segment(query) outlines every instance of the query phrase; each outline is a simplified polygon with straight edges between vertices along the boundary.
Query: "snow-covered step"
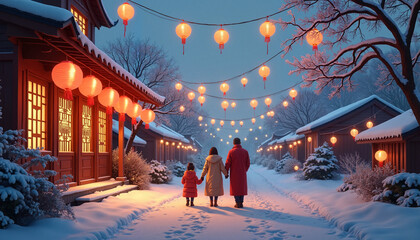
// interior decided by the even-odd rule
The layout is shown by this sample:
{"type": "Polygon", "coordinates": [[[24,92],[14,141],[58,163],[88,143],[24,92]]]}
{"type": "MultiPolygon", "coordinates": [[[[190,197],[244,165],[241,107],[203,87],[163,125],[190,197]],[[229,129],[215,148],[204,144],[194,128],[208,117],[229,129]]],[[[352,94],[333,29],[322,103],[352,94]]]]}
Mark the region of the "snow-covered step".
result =
{"type": "Polygon", "coordinates": [[[90,194],[100,191],[104,191],[110,189],[111,189],[124,184],[125,183],[121,181],[117,181],[113,179],[109,179],[111,180],[102,181],[71,187],[66,191],[63,194],[63,200],[67,203],[72,203],[74,202],[76,198],[90,194]]]}
{"type": "Polygon", "coordinates": [[[76,201],[81,203],[86,202],[98,202],[109,196],[114,196],[134,190],[135,190],[139,189],[137,185],[124,185],[122,186],[118,186],[114,188],[107,190],[103,191],[99,191],[91,194],[76,198],[76,201]]]}

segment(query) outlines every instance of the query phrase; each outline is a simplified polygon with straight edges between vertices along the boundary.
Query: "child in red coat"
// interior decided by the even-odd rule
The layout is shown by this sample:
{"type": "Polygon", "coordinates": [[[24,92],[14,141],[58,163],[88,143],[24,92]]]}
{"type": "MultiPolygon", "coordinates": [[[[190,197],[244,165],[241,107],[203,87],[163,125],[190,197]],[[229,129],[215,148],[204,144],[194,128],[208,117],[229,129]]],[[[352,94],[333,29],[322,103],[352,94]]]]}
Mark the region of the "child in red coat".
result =
{"type": "Polygon", "coordinates": [[[201,184],[202,180],[197,177],[195,172],[194,170],[195,168],[193,163],[188,163],[187,168],[182,179],[182,184],[184,185],[183,192],[183,197],[186,197],[186,206],[190,206],[194,206],[193,202],[195,197],[197,197],[197,185],[201,184]],[[190,197],[191,199],[191,205],[190,204],[190,197]]]}

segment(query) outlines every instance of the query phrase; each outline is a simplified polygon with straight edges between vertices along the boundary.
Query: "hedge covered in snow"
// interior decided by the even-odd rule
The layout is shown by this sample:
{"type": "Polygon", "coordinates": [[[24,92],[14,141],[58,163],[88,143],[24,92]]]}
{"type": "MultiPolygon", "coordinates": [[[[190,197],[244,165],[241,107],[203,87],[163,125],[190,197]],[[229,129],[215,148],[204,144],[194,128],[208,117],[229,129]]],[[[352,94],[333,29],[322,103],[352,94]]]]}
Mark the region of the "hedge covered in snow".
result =
{"type": "Polygon", "coordinates": [[[382,183],[385,189],[379,194],[373,197],[374,201],[379,201],[391,203],[406,207],[420,207],[420,174],[414,173],[400,173],[395,175],[387,177],[382,183]]]}
{"type": "Polygon", "coordinates": [[[318,179],[322,180],[329,179],[333,178],[334,172],[338,170],[337,159],[334,154],[331,147],[329,147],[326,141],[323,145],[315,149],[314,153],[312,153],[304,163],[303,172],[304,177],[306,180],[311,179],[318,179]]]}
{"type": "Polygon", "coordinates": [[[285,153],[287,154],[284,154],[281,160],[276,162],[275,172],[282,173],[282,174],[291,173],[295,171],[294,167],[297,166],[298,166],[300,170],[302,164],[297,160],[293,158],[289,152],[285,153]]]}
{"type": "Polygon", "coordinates": [[[152,160],[149,165],[150,165],[150,170],[151,182],[156,184],[160,184],[167,183],[171,181],[171,173],[167,166],[166,166],[162,164],[158,161],[156,160],[152,160]]]}

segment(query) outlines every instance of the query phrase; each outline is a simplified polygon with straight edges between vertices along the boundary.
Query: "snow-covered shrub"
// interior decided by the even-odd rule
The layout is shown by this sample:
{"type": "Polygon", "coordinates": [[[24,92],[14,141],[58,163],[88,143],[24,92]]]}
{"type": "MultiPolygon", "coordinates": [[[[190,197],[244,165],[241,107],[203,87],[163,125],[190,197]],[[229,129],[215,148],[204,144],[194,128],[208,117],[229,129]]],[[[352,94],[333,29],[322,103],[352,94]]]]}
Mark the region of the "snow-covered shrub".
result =
{"type": "Polygon", "coordinates": [[[171,181],[171,173],[167,167],[156,160],[152,160],[150,163],[150,170],[151,182],[156,184],[160,184],[167,183],[170,181],[171,181]]]}
{"type": "MultiPolygon", "coordinates": [[[[150,180],[150,167],[140,153],[136,152],[137,151],[130,150],[128,154],[124,154],[124,176],[128,179],[130,184],[136,185],[142,190],[149,188],[150,180]]],[[[112,169],[112,175],[114,178],[118,176],[118,148],[113,150],[112,157],[113,164],[112,169]]]]}
{"type": "Polygon", "coordinates": [[[420,174],[412,173],[401,173],[385,178],[382,182],[384,188],[382,192],[372,198],[374,201],[378,201],[387,202],[399,205],[406,207],[420,207],[420,174]]]}
{"type": "Polygon", "coordinates": [[[173,175],[178,177],[182,177],[183,176],[185,171],[186,171],[186,166],[180,162],[178,160],[178,162],[170,166],[172,167],[170,168],[173,175]]]}
{"type": "Polygon", "coordinates": [[[46,217],[66,217],[74,220],[73,212],[70,207],[64,204],[60,190],[52,183],[48,181],[48,178],[56,175],[56,171],[44,170],[48,163],[56,161],[56,159],[48,155],[42,156],[39,149],[26,149],[23,144],[26,140],[22,136],[22,131],[14,130],[9,130],[4,132],[0,126],[0,228],[3,228],[10,224],[17,223],[15,224],[26,225],[37,218],[46,217]],[[29,169],[33,170],[29,174],[29,169]]]}
{"type": "Polygon", "coordinates": [[[361,158],[358,152],[357,152],[353,154],[346,154],[339,157],[338,166],[339,164],[339,172],[343,174],[350,174],[354,173],[359,165],[370,166],[370,162],[367,161],[361,158]]]}
{"type": "Polygon", "coordinates": [[[206,156],[205,156],[200,153],[199,154],[189,155],[188,154],[187,160],[188,162],[192,162],[194,165],[196,169],[203,169],[205,162],[206,156]]]}
{"type": "Polygon", "coordinates": [[[379,193],[383,191],[384,187],[382,181],[388,177],[393,175],[394,171],[390,165],[388,164],[382,167],[376,167],[373,169],[369,166],[361,164],[362,165],[357,166],[356,171],[343,179],[344,183],[336,190],[342,192],[352,190],[362,198],[366,201],[372,200],[372,197],[379,193]]]}
{"type": "Polygon", "coordinates": [[[337,160],[333,152],[331,147],[329,147],[326,141],[323,145],[315,149],[314,153],[312,153],[304,163],[303,172],[305,179],[319,179],[324,180],[333,178],[334,172],[338,170],[337,160]]]}
{"type": "Polygon", "coordinates": [[[275,158],[271,157],[269,157],[267,161],[267,167],[270,171],[271,170],[275,169],[276,165],[277,161],[278,162],[275,158]]]}
{"type": "Polygon", "coordinates": [[[285,153],[287,154],[284,154],[281,160],[277,162],[275,170],[276,172],[284,174],[295,172],[294,167],[297,166],[299,167],[299,170],[302,166],[302,164],[297,160],[293,158],[289,152],[285,153]]]}

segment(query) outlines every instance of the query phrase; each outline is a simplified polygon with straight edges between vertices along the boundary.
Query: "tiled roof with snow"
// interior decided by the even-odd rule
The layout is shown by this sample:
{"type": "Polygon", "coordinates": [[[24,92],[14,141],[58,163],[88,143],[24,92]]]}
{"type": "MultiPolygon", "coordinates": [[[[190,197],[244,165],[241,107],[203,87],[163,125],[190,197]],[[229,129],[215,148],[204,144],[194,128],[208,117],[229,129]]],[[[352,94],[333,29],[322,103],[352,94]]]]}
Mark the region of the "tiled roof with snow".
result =
{"type": "Polygon", "coordinates": [[[414,129],[419,127],[419,125],[411,109],[389,120],[371,128],[364,131],[358,134],[355,138],[356,141],[365,141],[386,139],[393,138],[399,138],[404,134],[414,129]]]}
{"type": "Polygon", "coordinates": [[[293,132],[277,140],[277,143],[281,143],[293,141],[301,139],[305,137],[304,135],[300,135],[293,132]]]}
{"type": "Polygon", "coordinates": [[[391,108],[400,113],[404,112],[400,109],[391,104],[386,101],[375,95],[371,95],[370,97],[365,98],[353,103],[335,110],[312,122],[296,130],[296,133],[300,133],[311,130],[328,123],[345,115],[352,111],[353,111],[361,107],[366,104],[375,99],[381,102],[385,105],[391,108]]]}
{"type": "Polygon", "coordinates": [[[157,125],[155,122],[151,122],[150,124],[149,122],[149,130],[154,132],[162,136],[173,139],[182,142],[189,145],[190,141],[180,134],[166,126],[162,124],[161,125],[157,125]]]}
{"type": "Polygon", "coordinates": [[[203,148],[202,144],[194,137],[192,135],[191,138],[200,148],[203,148]]]}
{"type": "Polygon", "coordinates": [[[269,142],[273,140],[273,136],[269,138],[262,142],[258,147],[258,148],[262,147],[266,145],[268,145],[269,142]]]}
{"type": "MultiPolygon", "coordinates": [[[[119,132],[119,124],[118,120],[113,119],[112,126],[112,128],[113,132],[118,134],[119,132]]],[[[146,141],[141,138],[137,136],[134,137],[133,143],[143,145],[147,144],[146,143],[146,141]]],[[[130,130],[126,127],[124,127],[124,137],[125,139],[129,139],[131,135],[132,131],[130,130]]]]}

